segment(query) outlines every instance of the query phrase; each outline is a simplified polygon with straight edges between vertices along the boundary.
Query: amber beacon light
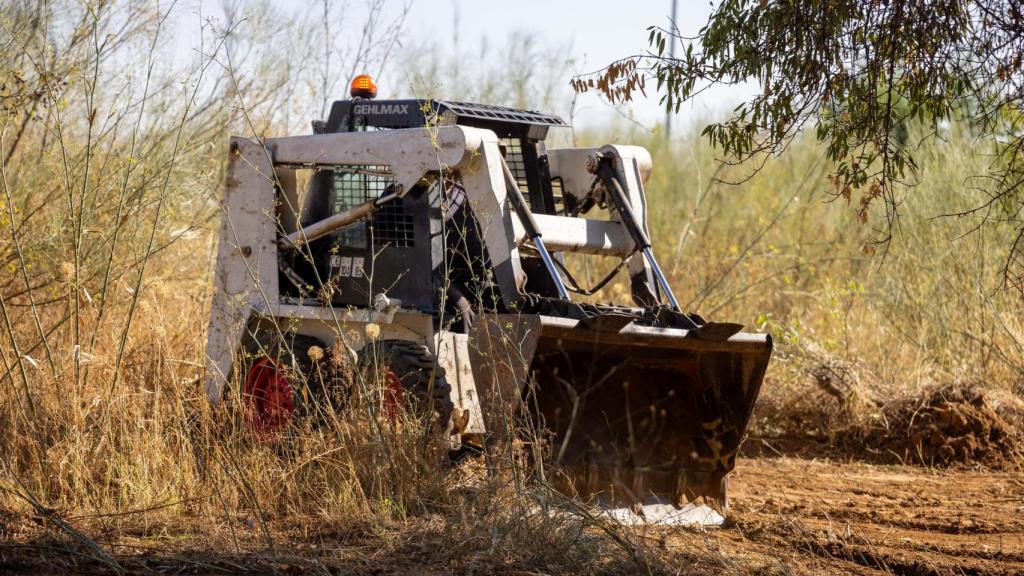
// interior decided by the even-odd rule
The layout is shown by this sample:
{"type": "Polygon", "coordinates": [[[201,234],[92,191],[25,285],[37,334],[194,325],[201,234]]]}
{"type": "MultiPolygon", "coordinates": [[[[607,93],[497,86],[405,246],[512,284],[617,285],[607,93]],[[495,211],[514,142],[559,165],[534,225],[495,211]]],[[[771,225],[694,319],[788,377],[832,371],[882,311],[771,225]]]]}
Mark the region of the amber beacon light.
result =
{"type": "Polygon", "coordinates": [[[350,94],[354,98],[359,98],[372,99],[376,97],[377,93],[377,88],[371,76],[367,74],[363,74],[354,78],[351,84],[350,94]]]}

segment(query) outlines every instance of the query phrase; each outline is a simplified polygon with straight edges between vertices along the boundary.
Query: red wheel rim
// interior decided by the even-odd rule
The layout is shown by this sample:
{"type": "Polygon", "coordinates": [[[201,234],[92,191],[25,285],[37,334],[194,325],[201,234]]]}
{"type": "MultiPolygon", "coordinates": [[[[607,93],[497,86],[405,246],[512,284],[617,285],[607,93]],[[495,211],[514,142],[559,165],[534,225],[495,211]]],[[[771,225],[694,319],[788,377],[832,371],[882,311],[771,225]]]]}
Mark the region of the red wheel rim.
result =
{"type": "Polygon", "coordinates": [[[263,435],[275,435],[286,427],[294,410],[294,401],[291,383],[277,364],[268,358],[261,358],[250,368],[246,377],[243,390],[246,407],[247,420],[255,431],[263,435]]]}
{"type": "Polygon", "coordinates": [[[383,374],[383,380],[382,384],[384,385],[383,398],[384,410],[389,420],[393,423],[397,422],[399,411],[399,406],[404,400],[405,391],[397,374],[388,367],[383,374]]]}

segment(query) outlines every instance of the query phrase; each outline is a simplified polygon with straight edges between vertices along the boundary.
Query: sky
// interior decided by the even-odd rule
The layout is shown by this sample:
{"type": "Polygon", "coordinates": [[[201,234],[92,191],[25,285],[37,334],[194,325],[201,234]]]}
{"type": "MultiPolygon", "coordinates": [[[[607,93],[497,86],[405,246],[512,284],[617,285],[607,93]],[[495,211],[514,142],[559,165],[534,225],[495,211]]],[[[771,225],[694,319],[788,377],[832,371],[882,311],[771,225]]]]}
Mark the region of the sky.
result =
{"type": "MultiPolygon", "coordinates": [[[[533,32],[553,42],[567,42],[579,72],[595,71],[622,57],[643,52],[647,47],[648,27],[654,25],[669,27],[672,0],[515,0],[507,3],[482,0],[420,0],[412,5],[408,25],[412,36],[426,36],[444,31],[447,35],[454,23],[458,22],[461,36],[471,43],[475,36],[486,35],[499,40],[516,30],[533,32]]],[[[707,0],[678,0],[677,25],[684,35],[694,35],[706,21],[710,10],[707,0]]],[[[577,122],[586,124],[610,120],[619,115],[596,94],[588,94],[581,97],[577,106],[577,122]]],[[[652,94],[626,106],[626,111],[645,126],[665,121],[665,114],[652,94]]],[[[721,94],[716,94],[717,98],[703,98],[681,114],[679,121],[684,122],[695,113],[718,111],[721,94]]]]}
{"type": "MultiPolygon", "coordinates": [[[[568,87],[572,74],[596,71],[622,57],[642,53],[647,49],[648,27],[655,25],[669,28],[673,0],[515,0],[499,2],[488,0],[385,0],[384,21],[400,13],[406,5],[410,6],[405,25],[404,47],[430,44],[454,53],[456,30],[459,44],[464,47],[479,46],[483,41],[499,50],[512,33],[526,33],[541,40],[545,46],[567,49],[572,66],[563,79],[557,79],[557,99],[567,101],[557,109],[565,110],[574,95],[568,87]]],[[[664,124],[667,116],[650,90],[648,96],[636,95],[636,101],[613,108],[597,93],[583,94],[577,98],[573,119],[578,129],[631,120],[649,129],[664,124]]],[[[752,92],[753,88],[715,88],[703,93],[672,117],[673,127],[681,132],[689,123],[724,114],[752,92]]],[[[678,0],[676,24],[683,36],[693,36],[705,23],[712,7],[707,0],[678,0]]],[[[406,67],[392,60],[377,79],[381,95],[406,98],[426,96],[412,93],[406,67]]],[[[357,23],[365,22],[367,0],[344,0],[336,6],[350,27],[346,37],[358,37],[357,23]]],[[[321,12],[324,0],[268,0],[284,13],[306,12],[315,15],[321,12]]],[[[204,14],[216,13],[223,0],[191,0],[193,14],[200,6],[204,14]]],[[[183,27],[177,45],[189,42],[189,28],[183,27]]],[[[244,6],[255,0],[232,0],[244,6]]],[[[439,96],[444,97],[444,86],[440,86],[439,96]]]]}
{"type": "MultiPolygon", "coordinates": [[[[456,21],[464,37],[471,40],[474,35],[488,35],[499,40],[515,30],[533,32],[553,42],[567,42],[578,72],[591,72],[625,56],[642,53],[648,48],[648,28],[653,25],[669,28],[671,22],[672,0],[516,0],[509,2],[496,2],[488,0],[420,0],[413,3],[408,23],[411,36],[425,37],[449,30],[456,21]]],[[[591,125],[613,121],[625,115],[648,127],[665,122],[666,115],[654,93],[623,106],[623,110],[615,111],[596,93],[582,95],[577,102],[576,124],[591,125]]],[[[757,89],[751,86],[730,88],[715,87],[698,96],[673,117],[674,127],[726,113],[757,89]]],[[[694,37],[706,22],[711,10],[709,0],[677,0],[676,25],[683,36],[694,37]]],[[[677,53],[685,49],[677,46],[677,53]]]]}

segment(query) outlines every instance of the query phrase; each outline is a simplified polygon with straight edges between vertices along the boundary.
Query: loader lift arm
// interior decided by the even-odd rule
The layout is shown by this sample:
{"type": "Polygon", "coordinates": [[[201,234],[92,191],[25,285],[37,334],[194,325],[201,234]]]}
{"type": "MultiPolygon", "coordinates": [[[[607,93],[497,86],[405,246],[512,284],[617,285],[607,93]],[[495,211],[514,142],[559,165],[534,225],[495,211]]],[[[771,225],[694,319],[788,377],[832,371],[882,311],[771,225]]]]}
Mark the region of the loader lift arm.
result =
{"type": "Polygon", "coordinates": [[[599,177],[612,201],[615,209],[620,215],[622,223],[632,238],[636,249],[641,251],[644,257],[651,268],[661,292],[667,298],[672,309],[676,311],[681,311],[678,302],[653,253],[651,243],[641,223],[637,218],[634,212],[613,168],[613,158],[599,152],[588,158],[587,163],[587,169],[599,177]]]}

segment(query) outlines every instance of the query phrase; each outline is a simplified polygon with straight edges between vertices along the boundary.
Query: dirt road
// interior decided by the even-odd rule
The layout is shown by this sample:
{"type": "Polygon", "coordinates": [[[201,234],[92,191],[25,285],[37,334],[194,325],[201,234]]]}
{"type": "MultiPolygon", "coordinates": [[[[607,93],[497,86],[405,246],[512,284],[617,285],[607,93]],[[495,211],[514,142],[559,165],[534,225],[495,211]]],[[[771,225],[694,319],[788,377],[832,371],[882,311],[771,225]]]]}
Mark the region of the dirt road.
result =
{"type": "MultiPolygon", "coordinates": [[[[781,574],[891,574],[917,575],[974,574],[1024,574],[1024,474],[968,471],[930,471],[922,467],[845,464],[788,458],[741,459],[730,486],[733,505],[727,526],[704,535],[706,545],[722,560],[727,574],[730,563],[734,568],[781,574]]],[[[668,537],[669,544],[690,545],[693,539],[668,537]]]]}

